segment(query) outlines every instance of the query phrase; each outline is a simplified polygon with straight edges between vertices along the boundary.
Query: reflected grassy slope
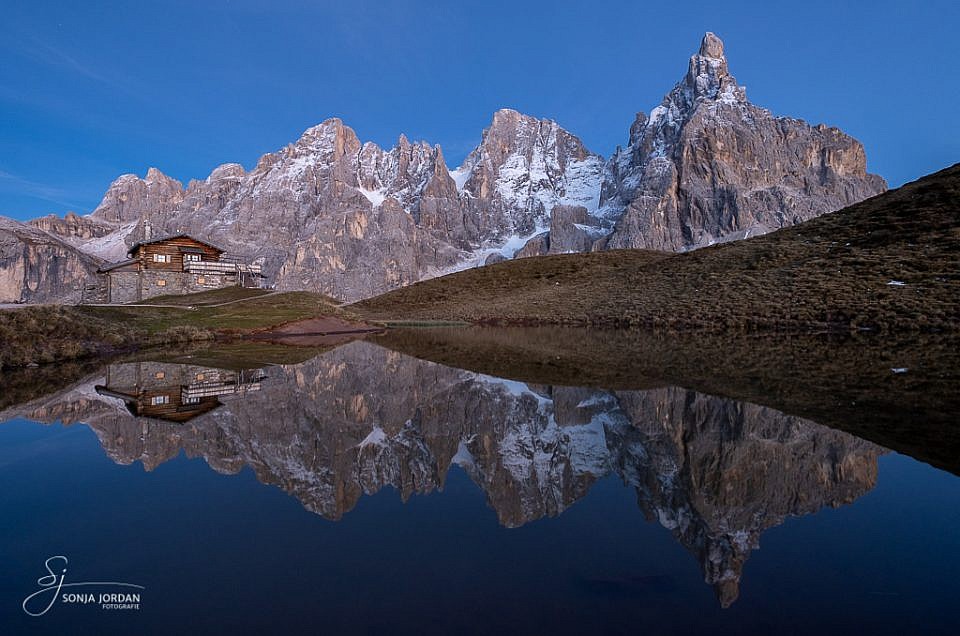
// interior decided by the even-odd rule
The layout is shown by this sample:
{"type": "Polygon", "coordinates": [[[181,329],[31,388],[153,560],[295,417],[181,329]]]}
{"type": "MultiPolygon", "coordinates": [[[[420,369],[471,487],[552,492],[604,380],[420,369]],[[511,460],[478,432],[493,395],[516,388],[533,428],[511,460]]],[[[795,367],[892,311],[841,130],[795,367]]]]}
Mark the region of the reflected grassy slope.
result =
{"type": "Polygon", "coordinates": [[[844,335],[722,334],[685,335],[636,331],[550,328],[496,329],[473,327],[391,330],[373,341],[403,353],[455,367],[534,384],[590,386],[621,390],[644,389],[659,385],[673,385],[763,405],[856,435],[960,475],[960,337],[916,334],[894,340],[877,334],[844,335]]]}

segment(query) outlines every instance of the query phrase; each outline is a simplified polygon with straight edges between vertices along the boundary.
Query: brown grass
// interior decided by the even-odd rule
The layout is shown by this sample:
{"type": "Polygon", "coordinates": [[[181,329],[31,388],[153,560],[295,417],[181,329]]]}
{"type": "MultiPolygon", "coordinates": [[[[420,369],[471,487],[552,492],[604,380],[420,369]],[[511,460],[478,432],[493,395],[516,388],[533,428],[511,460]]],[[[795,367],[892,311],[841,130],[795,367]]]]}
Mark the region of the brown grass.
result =
{"type": "Polygon", "coordinates": [[[234,337],[309,318],[332,316],[348,319],[357,319],[353,314],[330,303],[327,297],[305,292],[293,292],[269,295],[257,295],[245,301],[217,307],[202,305],[212,303],[217,294],[205,291],[206,296],[193,295],[193,307],[144,307],[122,306],[99,307],[35,306],[0,312],[0,368],[62,361],[160,345],[201,341],[224,337],[234,337]]]}
{"type": "Polygon", "coordinates": [[[680,254],[627,250],[518,259],[422,282],[350,306],[370,321],[462,321],[485,324],[520,325],[554,324],[711,330],[820,330],[824,329],[917,330],[950,330],[960,325],[960,164],[846,209],[768,235],[680,254]],[[903,281],[905,286],[889,285],[890,281],[903,281]]]}
{"type": "Polygon", "coordinates": [[[136,330],[123,323],[86,316],[73,307],[38,306],[0,312],[0,368],[34,363],[39,364],[84,357],[129,346],[136,337],[136,330]]]}

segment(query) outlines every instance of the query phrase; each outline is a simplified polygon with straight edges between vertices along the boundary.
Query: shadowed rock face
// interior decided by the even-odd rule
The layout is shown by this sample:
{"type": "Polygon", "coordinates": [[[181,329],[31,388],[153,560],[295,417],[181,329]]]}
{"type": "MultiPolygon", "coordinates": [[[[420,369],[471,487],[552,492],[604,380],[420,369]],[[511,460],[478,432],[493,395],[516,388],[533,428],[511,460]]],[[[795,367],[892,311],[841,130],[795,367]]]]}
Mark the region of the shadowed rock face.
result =
{"type": "Polygon", "coordinates": [[[586,495],[594,482],[612,473],[636,490],[639,507],[671,532],[702,564],[704,575],[725,607],[736,599],[743,566],[763,531],[789,517],[849,503],[873,487],[881,448],[848,435],[762,407],[674,387],[615,392],[584,388],[530,385],[443,366],[389,351],[369,342],[353,342],[299,365],[268,367],[255,392],[220,397],[221,405],[181,425],[135,416],[109,384],[145,376],[141,397],[152,395],[149,378],[213,375],[194,368],[161,369],[154,363],[120,363],[58,394],[0,413],[0,421],[19,416],[42,422],[86,422],[96,433],[109,457],[121,464],[141,462],[148,471],[184,452],[191,457],[203,457],[214,470],[230,474],[250,466],[262,483],[275,485],[299,499],[306,508],[329,519],[338,519],[356,505],[360,497],[391,485],[403,500],[442,488],[449,469],[456,463],[483,491],[502,525],[512,527],[556,515],[586,495]]]}
{"type": "Polygon", "coordinates": [[[89,216],[80,216],[73,212],[69,212],[62,218],[53,214],[30,221],[30,225],[62,239],[69,241],[74,240],[80,243],[103,237],[113,231],[113,227],[100,222],[89,216]]]}
{"type": "Polygon", "coordinates": [[[46,232],[4,217],[0,217],[0,303],[21,302],[43,302],[54,298],[69,302],[76,302],[80,300],[84,283],[93,276],[103,260],[82,252],[75,247],[46,232]]]}
{"type": "Polygon", "coordinates": [[[644,248],[678,252],[727,240],[735,240],[789,226],[847,206],[887,190],[883,178],[866,173],[866,158],[862,144],[838,130],[823,125],[811,126],[800,120],[777,116],[748,102],[745,91],[729,72],[722,41],[711,33],[706,33],[698,53],[690,58],[688,73],[648,116],[640,112],[631,128],[628,147],[617,150],[608,163],[602,189],[601,212],[615,221],[615,229],[603,245],[608,248],[644,248]]]}
{"type": "Polygon", "coordinates": [[[506,109],[496,111],[480,142],[457,169],[450,170],[439,147],[403,137],[389,150],[361,140],[336,117],[306,130],[296,142],[262,157],[250,172],[234,162],[220,166],[205,179],[191,181],[186,187],[152,167],[144,179],[125,174],[112,183],[91,217],[36,220],[35,225],[89,253],[110,260],[121,260],[127,247],[148,235],[187,232],[262,263],[266,276],[281,289],[306,289],[353,301],[451,271],[517,257],[608,248],[648,248],[677,251],[758,234],[791,225],[862,200],[885,190],[883,179],[866,173],[862,145],[837,129],[777,116],[751,104],[729,71],[721,40],[708,32],[686,75],[649,116],[640,113],[631,128],[628,146],[606,161],[555,122],[506,109]]]}

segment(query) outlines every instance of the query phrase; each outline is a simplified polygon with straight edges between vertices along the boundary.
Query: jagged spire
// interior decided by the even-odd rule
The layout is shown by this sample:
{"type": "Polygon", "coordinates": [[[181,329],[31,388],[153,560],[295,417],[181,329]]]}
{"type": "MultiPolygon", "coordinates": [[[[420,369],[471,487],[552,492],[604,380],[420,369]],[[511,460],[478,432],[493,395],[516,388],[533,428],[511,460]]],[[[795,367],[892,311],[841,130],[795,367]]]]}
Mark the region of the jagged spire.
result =
{"type": "Polygon", "coordinates": [[[698,53],[690,58],[688,73],[684,81],[689,99],[694,101],[700,98],[713,99],[721,98],[727,101],[746,101],[745,90],[737,84],[735,78],[730,74],[724,52],[724,45],[721,39],[711,32],[706,32],[701,42],[698,53]]]}
{"type": "Polygon", "coordinates": [[[713,33],[711,32],[706,32],[701,42],[699,53],[699,56],[713,58],[724,58],[724,46],[722,40],[713,33]]]}

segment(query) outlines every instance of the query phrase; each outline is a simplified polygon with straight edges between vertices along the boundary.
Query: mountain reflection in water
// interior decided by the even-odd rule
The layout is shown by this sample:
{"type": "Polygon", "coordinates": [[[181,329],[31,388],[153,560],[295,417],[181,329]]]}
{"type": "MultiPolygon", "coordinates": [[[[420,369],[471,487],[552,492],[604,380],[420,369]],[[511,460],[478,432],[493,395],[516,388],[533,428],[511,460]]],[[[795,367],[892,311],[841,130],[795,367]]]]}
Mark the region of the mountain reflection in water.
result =
{"type": "Polygon", "coordinates": [[[484,492],[502,526],[515,527],[560,513],[586,495],[596,481],[612,473],[634,489],[645,516],[663,525],[696,557],[724,607],[736,601],[743,565],[764,531],[786,518],[849,503],[873,488],[883,447],[772,409],[673,386],[618,391],[521,383],[425,361],[358,340],[297,364],[275,365],[260,369],[228,370],[193,363],[133,362],[113,364],[65,390],[0,413],[0,421],[17,416],[40,422],[83,422],[92,427],[111,460],[124,465],[140,461],[148,471],[177,456],[202,457],[216,472],[232,474],[250,466],[260,481],[283,489],[316,514],[335,521],[351,510],[362,496],[392,485],[405,502],[412,494],[440,490],[452,465],[460,466],[484,492]]]}

